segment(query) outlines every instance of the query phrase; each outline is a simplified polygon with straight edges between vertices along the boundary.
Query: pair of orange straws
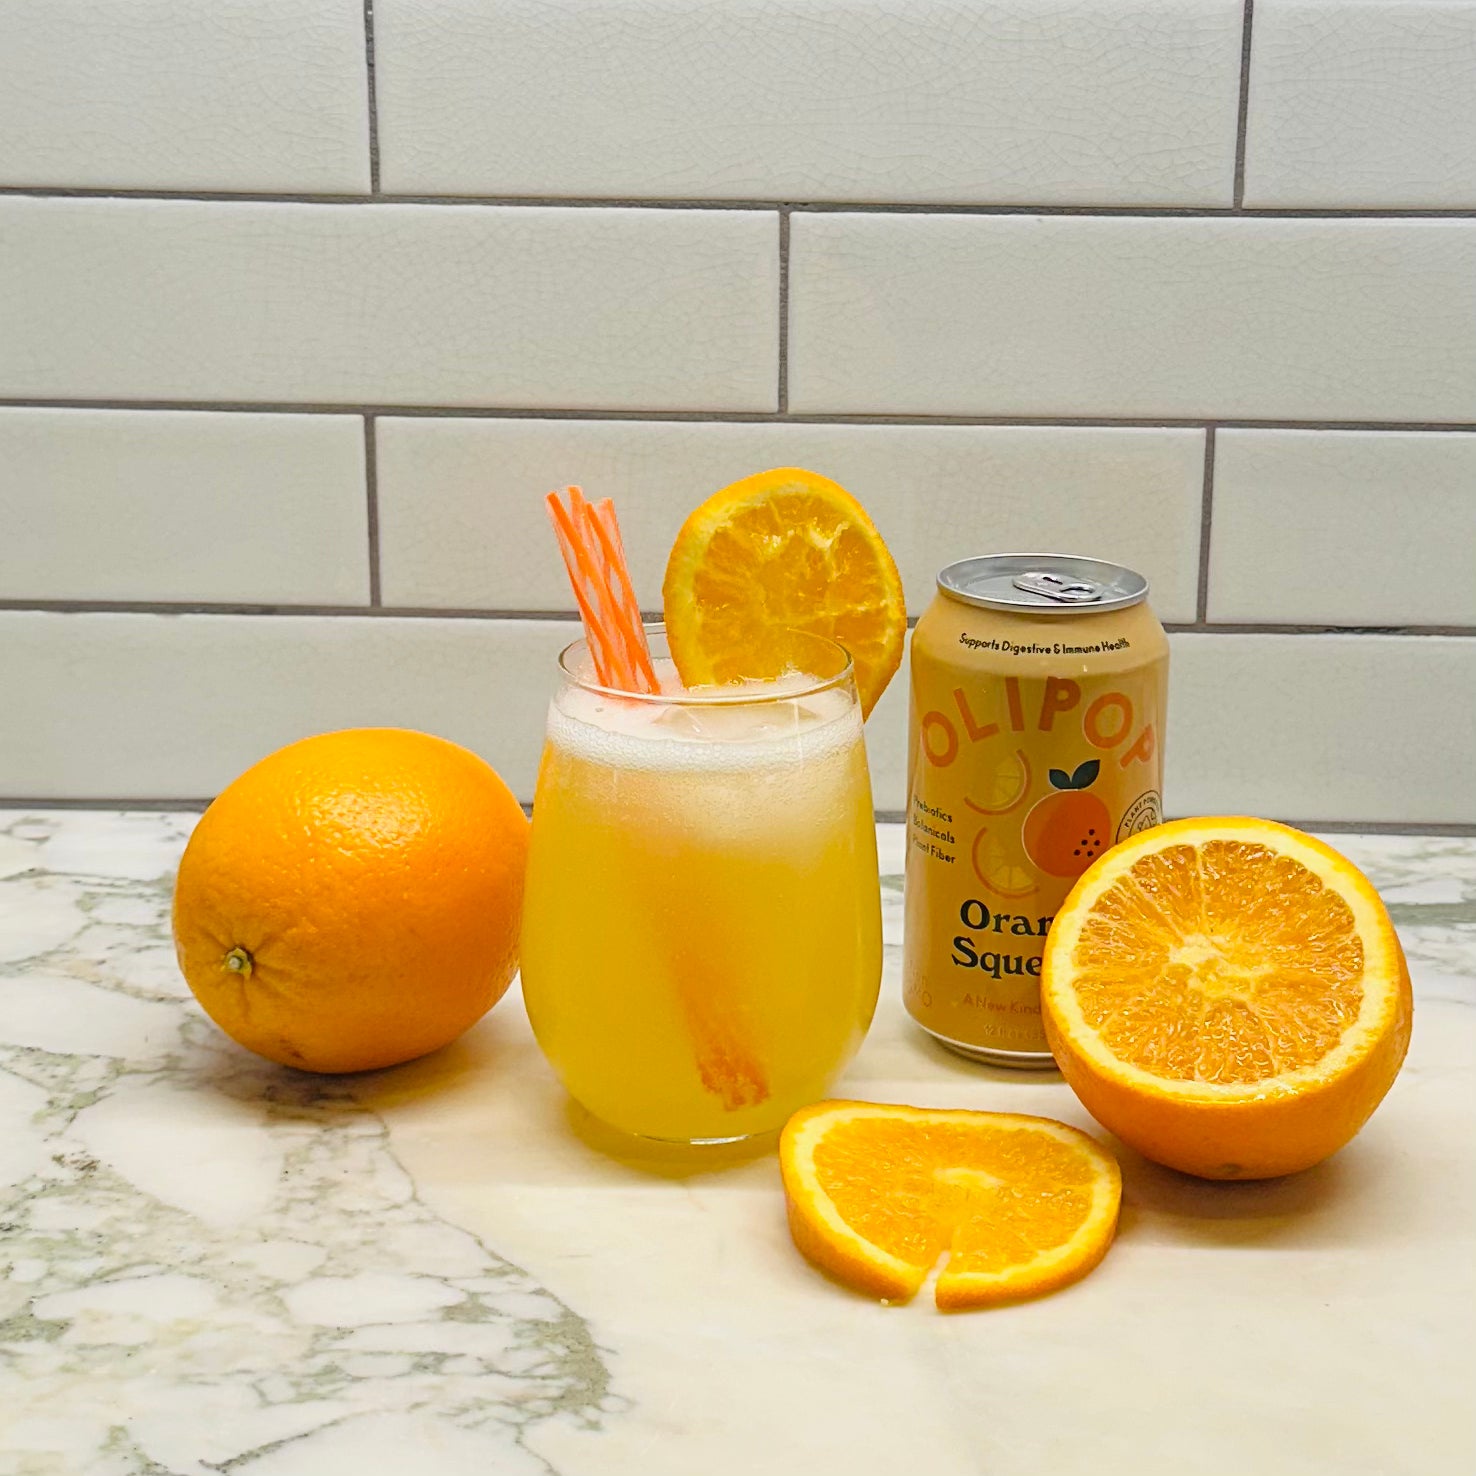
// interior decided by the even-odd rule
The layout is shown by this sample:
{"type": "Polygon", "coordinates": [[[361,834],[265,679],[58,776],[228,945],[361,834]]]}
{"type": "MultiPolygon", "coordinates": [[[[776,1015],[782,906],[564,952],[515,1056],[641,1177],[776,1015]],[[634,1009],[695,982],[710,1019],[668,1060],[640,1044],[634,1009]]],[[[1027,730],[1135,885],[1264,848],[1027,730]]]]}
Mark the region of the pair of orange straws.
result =
{"type": "Polygon", "coordinates": [[[545,500],[580,612],[599,685],[612,689],[651,694],[660,692],[627,563],[613,503],[609,498],[591,504],[576,485],[567,488],[568,508],[555,492],[548,493],[545,500]]]}

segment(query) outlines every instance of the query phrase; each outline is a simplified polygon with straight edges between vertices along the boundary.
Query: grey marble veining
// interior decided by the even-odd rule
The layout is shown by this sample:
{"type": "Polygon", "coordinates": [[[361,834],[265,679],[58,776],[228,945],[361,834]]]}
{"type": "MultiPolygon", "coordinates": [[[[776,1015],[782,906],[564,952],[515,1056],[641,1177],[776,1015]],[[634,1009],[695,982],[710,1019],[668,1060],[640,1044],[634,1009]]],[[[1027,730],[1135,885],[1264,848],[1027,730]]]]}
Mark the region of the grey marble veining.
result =
{"type": "Polygon", "coordinates": [[[0,830],[4,883],[0,937],[0,1093],[6,1132],[0,1155],[0,1227],[8,1273],[0,1285],[0,1469],[207,1475],[283,1447],[310,1431],[388,1412],[430,1410],[453,1427],[482,1433],[505,1462],[521,1455],[527,1427],[558,1417],[594,1423],[619,1403],[603,1353],[577,1312],[477,1238],[428,1209],[392,1150],[384,1120],[358,1102],[354,1081],[286,1073],[233,1048],[196,1008],[175,968],[168,924],[173,868],[192,816],[15,815],[0,830]]]}
{"type": "MultiPolygon", "coordinates": [[[[819,1279],[788,1246],[771,1155],[738,1154],[687,1167],[633,1159],[570,1111],[534,1047],[515,994],[455,1047],[400,1070],[332,1080],[282,1071],[234,1047],[200,1014],[176,969],[167,919],[174,867],[194,817],[182,815],[0,812],[0,1476],[377,1476],[395,1473],[591,1476],[798,1476],[840,1461],[853,1476],[888,1476],[927,1448],[933,1476],[1093,1472],[1466,1476],[1476,1455],[1468,1411],[1473,1183],[1467,1145],[1476,1113],[1476,839],[1333,836],[1381,889],[1400,927],[1417,984],[1415,1047],[1390,1101],[1352,1148],[1310,1173],[1263,1185],[1205,1186],[1125,1155],[1123,1231],[1102,1269],[1068,1294],[967,1319],[934,1319],[927,1308],[879,1309],[819,1279]]],[[[897,1002],[902,833],[879,829],[888,971],[876,1027],[839,1090],[854,1096],[1042,1112],[1091,1127],[1058,1077],[981,1070],[936,1049],[909,1026],[897,1002]]]]}

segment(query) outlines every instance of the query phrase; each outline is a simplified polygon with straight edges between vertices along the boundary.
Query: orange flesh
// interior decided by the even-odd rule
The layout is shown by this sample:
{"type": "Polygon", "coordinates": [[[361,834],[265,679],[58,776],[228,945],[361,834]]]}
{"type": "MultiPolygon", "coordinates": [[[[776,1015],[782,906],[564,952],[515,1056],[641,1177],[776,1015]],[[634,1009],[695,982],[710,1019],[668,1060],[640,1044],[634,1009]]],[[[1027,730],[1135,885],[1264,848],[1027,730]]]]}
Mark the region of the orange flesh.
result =
{"type": "Polygon", "coordinates": [[[1360,1013],[1365,953],[1348,903],[1299,862],[1260,844],[1217,839],[1198,846],[1175,845],[1142,857],[1122,879],[1101,896],[1083,926],[1071,959],[1076,969],[1073,987],[1085,1018],[1115,1057],[1163,1079],[1248,1085],[1314,1064],[1333,1050],[1360,1013]]]}
{"type": "Polygon", "coordinates": [[[837,1124],[814,1149],[815,1178],[846,1224],[863,1239],[917,1268],[928,1269],[950,1248],[949,1273],[997,1272],[1028,1263],[1072,1239],[1092,1209],[1094,1180],[1090,1163],[1079,1151],[1039,1133],[960,1126],[864,1120],[837,1124]]]}
{"type": "Polygon", "coordinates": [[[713,654],[713,679],[719,682],[779,675],[796,661],[781,637],[785,627],[826,636],[845,646],[859,664],[886,648],[894,618],[888,609],[889,590],[878,574],[874,547],[832,501],[796,489],[774,493],[733,510],[713,536],[693,580],[694,618],[701,628],[703,648],[713,654]],[[754,670],[754,654],[762,652],[767,669],[754,670]]]}

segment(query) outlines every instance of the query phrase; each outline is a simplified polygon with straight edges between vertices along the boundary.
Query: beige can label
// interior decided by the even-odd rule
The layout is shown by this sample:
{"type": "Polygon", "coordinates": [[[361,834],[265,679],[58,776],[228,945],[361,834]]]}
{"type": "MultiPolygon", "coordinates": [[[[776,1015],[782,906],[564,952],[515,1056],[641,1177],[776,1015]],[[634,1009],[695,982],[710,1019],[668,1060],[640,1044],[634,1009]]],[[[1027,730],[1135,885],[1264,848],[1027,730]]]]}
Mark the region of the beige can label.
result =
{"type": "Polygon", "coordinates": [[[1161,780],[1167,649],[1161,628],[1144,605],[1088,619],[1022,621],[948,601],[940,621],[920,623],[913,641],[904,979],[905,1003],[915,1019],[939,1036],[977,1049],[1030,1054],[1048,1051],[1041,1025],[1038,983],[1045,937],[1055,913],[1079,875],[1110,845],[1162,820],[1161,780]]]}

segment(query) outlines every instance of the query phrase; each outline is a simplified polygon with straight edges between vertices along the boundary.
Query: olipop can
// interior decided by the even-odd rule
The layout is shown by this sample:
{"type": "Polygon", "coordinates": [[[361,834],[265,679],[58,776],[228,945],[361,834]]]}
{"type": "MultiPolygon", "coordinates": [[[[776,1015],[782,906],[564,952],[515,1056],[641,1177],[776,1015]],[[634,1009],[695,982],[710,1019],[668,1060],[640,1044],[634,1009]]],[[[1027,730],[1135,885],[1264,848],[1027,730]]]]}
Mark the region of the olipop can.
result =
{"type": "Polygon", "coordinates": [[[1144,577],[1116,564],[1072,555],[1006,554],[971,558],[950,565],[937,576],[938,594],[912,635],[903,995],[912,1018],[947,1046],[976,1059],[1012,1066],[1052,1065],[1040,1017],[1039,978],[1046,932],[1077,877],[1111,844],[1159,823],[1169,644],[1148,603],[1144,577]]]}

